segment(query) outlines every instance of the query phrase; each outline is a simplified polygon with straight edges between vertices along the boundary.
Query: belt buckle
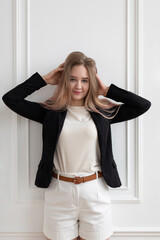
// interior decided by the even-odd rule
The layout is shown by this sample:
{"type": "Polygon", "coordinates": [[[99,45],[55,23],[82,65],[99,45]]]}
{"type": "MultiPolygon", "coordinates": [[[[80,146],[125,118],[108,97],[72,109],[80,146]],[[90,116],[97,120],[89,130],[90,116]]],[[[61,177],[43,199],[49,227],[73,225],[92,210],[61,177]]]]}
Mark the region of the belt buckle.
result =
{"type": "Polygon", "coordinates": [[[81,177],[77,176],[76,177],[75,176],[73,180],[74,184],[80,184],[81,182],[81,177]]]}

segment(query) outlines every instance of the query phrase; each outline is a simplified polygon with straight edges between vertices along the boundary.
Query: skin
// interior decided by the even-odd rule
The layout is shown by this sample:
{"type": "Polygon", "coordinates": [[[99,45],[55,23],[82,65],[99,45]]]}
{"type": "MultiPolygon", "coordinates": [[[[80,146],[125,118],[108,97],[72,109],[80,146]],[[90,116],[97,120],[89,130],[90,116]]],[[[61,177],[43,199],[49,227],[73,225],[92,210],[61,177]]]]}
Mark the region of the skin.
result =
{"type": "MultiPolygon", "coordinates": [[[[72,68],[70,76],[70,80],[71,98],[71,105],[74,106],[83,106],[84,104],[84,99],[88,92],[89,88],[89,76],[86,68],[82,65],[76,65],[72,67],[72,68]]],[[[47,84],[56,85],[59,83],[61,74],[62,74],[64,62],[58,66],[58,67],[47,74],[43,76],[43,78],[47,84]]],[[[99,95],[104,95],[108,88],[109,89],[100,79],[96,73],[95,73],[98,83],[99,87],[98,92],[99,95]]],[[[86,240],[78,236],[77,238],[76,238],[72,240],[86,240]]],[[[52,240],[47,238],[46,238],[46,240],[52,240]]],[[[108,239],[105,240],[109,240],[109,237],[108,239]]]]}
{"type": "MultiPolygon", "coordinates": [[[[58,67],[42,77],[47,84],[56,85],[59,83],[61,75],[63,71],[63,67],[64,63],[63,63],[58,66],[58,67]]],[[[87,70],[84,70],[84,66],[80,65],[78,65],[73,67],[71,72],[71,76],[74,74],[72,73],[76,74],[79,80],[78,79],[78,83],[80,79],[81,78],[86,76],[83,76],[84,73],[87,77],[88,75],[87,70]],[[82,70],[83,68],[83,74],[80,72],[80,68],[82,70]]],[[[104,84],[98,76],[97,73],[95,73],[99,87],[98,91],[98,95],[102,95],[110,88],[104,84]]],[[[75,99],[74,93],[73,96],[72,94],[73,100],[78,100],[78,98],[75,99]]],[[[77,85],[78,88],[75,90],[79,89],[79,86],[77,85]]],[[[80,102],[78,101],[77,101],[78,103],[80,102]]],[[[84,94],[83,97],[84,99],[84,94]]]]}
{"type": "Polygon", "coordinates": [[[73,67],[71,71],[70,80],[71,99],[71,104],[69,105],[76,106],[83,106],[84,104],[84,99],[88,92],[89,88],[89,77],[88,73],[86,69],[83,65],[77,65],[73,67]]]}

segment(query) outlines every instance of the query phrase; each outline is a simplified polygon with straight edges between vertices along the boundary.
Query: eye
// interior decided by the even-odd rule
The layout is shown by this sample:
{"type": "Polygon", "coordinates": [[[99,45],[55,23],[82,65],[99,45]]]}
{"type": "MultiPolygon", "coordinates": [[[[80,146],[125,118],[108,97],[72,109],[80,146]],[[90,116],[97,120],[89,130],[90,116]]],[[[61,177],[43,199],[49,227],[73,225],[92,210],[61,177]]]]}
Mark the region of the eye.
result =
{"type": "Polygon", "coordinates": [[[82,81],[87,83],[88,81],[85,79],[82,80],[82,81]]]}
{"type": "Polygon", "coordinates": [[[75,79],[74,78],[70,78],[70,81],[75,81],[75,79]]]}

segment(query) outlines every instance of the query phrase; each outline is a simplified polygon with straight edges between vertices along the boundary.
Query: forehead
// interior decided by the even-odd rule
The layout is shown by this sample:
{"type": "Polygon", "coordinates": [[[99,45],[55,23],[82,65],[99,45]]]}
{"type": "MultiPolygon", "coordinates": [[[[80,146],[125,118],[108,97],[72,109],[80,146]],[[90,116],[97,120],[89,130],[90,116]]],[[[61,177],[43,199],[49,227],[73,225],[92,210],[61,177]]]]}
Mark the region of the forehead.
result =
{"type": "Polygon", "coordinates": [[[76,65],[72,67],[71,71],[71,75],[74,76],[78,76],[89,77],[89,75],[87,69],[82,65],[76,65]]]}

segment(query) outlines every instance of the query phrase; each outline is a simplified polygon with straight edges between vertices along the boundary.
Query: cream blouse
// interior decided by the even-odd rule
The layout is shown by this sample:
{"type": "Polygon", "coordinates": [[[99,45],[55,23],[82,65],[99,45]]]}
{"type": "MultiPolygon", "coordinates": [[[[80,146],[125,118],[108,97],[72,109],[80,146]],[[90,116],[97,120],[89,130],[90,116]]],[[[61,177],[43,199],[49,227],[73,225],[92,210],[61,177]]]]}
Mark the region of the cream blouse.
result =
{"type": "Polygon", "coordinates": [[[84,106],[71,106],[69,105],[67,109],[67,113],[62,130],[60,134],[54,155],[54,166],[53,171],[56,172],[75,173],[80,172],[89,173],[101,170],[100,163],[100,152],[96,127],[89,113],[84,106]]]}

